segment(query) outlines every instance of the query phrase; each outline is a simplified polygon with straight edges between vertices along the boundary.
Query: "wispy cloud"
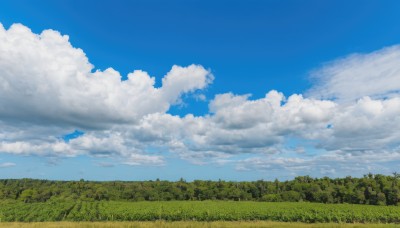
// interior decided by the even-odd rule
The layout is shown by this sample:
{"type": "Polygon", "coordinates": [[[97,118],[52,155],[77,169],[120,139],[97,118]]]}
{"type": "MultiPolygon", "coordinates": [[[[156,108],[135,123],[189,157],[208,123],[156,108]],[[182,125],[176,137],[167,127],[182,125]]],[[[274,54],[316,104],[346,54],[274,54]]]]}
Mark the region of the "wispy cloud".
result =
{"type": "Polygon", "coordinates": [[[4,162],[6,163],[0,163],[0,168],[6,168],[16,166],[16,164],[14,163],[8,162],[4,162]]]}
{"type": "Polygon", "coordinates": [[[365,96],[368,96],[373,98],[398,97],[400,92],[400,46],[392,46],[375,51],[371,53],[353,54],[346,57],[328,63],[320,69],[315,70],[312,74],[312,79],[315,80],[315,85],[308,93],[313,97],[329,99],[335,98],[340,102],[353,102],[365,96]]]}

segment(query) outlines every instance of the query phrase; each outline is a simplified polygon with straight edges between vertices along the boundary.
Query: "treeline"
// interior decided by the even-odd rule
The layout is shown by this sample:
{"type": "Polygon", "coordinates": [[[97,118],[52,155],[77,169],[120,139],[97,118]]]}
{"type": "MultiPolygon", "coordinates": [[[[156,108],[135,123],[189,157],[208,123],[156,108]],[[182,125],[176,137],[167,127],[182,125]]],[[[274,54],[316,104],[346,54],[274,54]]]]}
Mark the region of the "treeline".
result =
{"type": "Polygon", "coordinates": [[[301,176],[289,181],[267,181],[261,180],[249,182],[245,181],[238,182],[228,181],[208,181],[196,180],[192,182],[187,182],[183,179],[174,182],[168,181],[106,181],[102,182],[94,181],[59,181],[28,179],[0,179],[0,199],[18,200],[27,203],[66,200],[78,200],[99,201],[103,200],[124,201],[155,201],[188,200],[196,201],[209,200],[259,201],[277,202],[286,201],[295,202],[299,201],[329,203],[341,203],[383,205],[398,205],[400,201],[400,175],[394,172],[393,176],[378,175],[368,174],[361,178],[348,177],[344,178],[313,178],[309,176],[301,176]]]}

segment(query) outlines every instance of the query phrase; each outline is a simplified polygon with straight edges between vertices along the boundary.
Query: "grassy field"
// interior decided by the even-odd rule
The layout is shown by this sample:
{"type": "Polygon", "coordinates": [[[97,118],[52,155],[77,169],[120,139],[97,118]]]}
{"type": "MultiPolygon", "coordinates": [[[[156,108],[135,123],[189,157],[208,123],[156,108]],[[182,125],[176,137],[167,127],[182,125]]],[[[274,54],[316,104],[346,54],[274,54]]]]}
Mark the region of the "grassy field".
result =
{"type": "Polygon", "coordinates": [[[200,228],[204,227],[211,228],[217,227],[226,228],[249,228],[254,227],[277,228],[290,228],[294,227],[299,228],[367,228],[383,228],[400,227],[400,225],[390,224],[348,224],[326,223],[319,223],[309,224],[301,223],[279,222],[257,221],[244,221],[228,222],[224,221],[210,222],[199,222],[191,221],[189,222],[185,221],[173,222],[158,221],[154,222],[45,222],[23,223],[18,222],[4,223],[0,223],[0,228],[4,227],[17,228],[60,228],[110,228],[119,227],[130,228],[128,227],[137,228],[151,228],[155,227],[170,228],[200,228]]]}
{"type": "Polygon", "coordinates": [[[17,201],[0,201],[0,222],[33,222],[66,221],[163,221],[171,222],[174,221],[202,221],[206,222],[215,221],[268,221],[291,222],[314,223],[400,223],[400,207],[392,206],[380,206],[337,204],[299,203],[277,203],[255,202],[209,201],[179,201],[157,202],[122,202],[108,201],[86,202],[58,202],[36,203],[25,203],[17,201]]]}

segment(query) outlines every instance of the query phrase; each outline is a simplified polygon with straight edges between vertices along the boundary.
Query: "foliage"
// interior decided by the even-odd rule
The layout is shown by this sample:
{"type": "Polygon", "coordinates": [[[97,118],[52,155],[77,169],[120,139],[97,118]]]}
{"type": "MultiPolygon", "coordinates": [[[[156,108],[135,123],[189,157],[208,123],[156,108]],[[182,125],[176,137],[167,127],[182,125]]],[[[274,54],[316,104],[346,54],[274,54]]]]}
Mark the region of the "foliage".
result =
{"type": "Polygon", "coordinates": [[[16,200],[26,203],[56,201],[64,200],[69,201],[84,200],[102,201],[106,200],[121,201],[157,201],[180,200],[223,200],[246,201],[263,201],[274,202],[291,201],[329,203],[367,204],[374,205],[398,205],[400,201],[400,175],[396,173],[392,176],[368,174],[361,178],[355,178],[349,177],[332,179],[327,177],[321,178],[312,178],[308,176],[301,176],[289,181],[268,181],[260,180],[251,182],[215,181],[206,181],[196,180],[192,182],[187,182],[182,179],[176,182],[164,181],[108,181],[104,182],[88,181],[58,181],[27,179],[6,179],[0,180],[0,200],[16,200]]]}
{"type": "Polygon", "coordinates": [[[154,221],[158,220],[171,221],[239,221],[262,220],[288,222],[321,223],[327,223],[331,222],[340,223],[400,223],[400,207],[392,206],[382,206],[339,204],[330,204],[290,202],[280,202],[276,203],[266,202],[208,201],[184,201],[134,202],[100,201],[93,201],[30,203],[29,204],[18,201],[7,201],[1,202],[0,213],[1,221],[6,222],[16,221],[23,222],[48,221],[154,221]]]}

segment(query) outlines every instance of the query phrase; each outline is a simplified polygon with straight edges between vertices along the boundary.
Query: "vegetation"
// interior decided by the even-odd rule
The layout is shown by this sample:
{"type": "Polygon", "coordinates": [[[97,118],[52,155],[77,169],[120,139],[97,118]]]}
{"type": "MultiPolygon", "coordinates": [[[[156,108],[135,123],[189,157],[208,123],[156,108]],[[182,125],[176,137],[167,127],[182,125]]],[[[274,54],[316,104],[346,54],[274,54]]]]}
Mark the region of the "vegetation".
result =
{"type": "Polygon", "coordinates": [[[77,227],[82,228],[113,228],[117,227],[132,228],[154,228],[152,227],[161,228],[200,228],[204,227],[211,228],[216,227],[221,228],[252,228],[256,227],[273,228],[289,228],[293,227],[300,228],[364,228],[377,228],[400,227],[400,226],[392,224],[335,224],[331,223],[323,224],[318,223],[314,224],[294,223],[273,222],[265,221],[252,221],[230,222],[223,221],[211,222],[182,221],[178,222],[155,221],[157,222],[51,222],[29,223],[20,223],[16,222],[10,223],[0,223],[0,228],[4,227],[11,228],[23,228],[27,227],[32,228],[57,228],[61,227],[68,228],[73,228],[77,227]]]}
{"type": "Polygon", "coordinates": [[[182,179],[176,182],[164,181],[110,181],[106,182],[84,181],[57,181],[26,179],[15,180],[11,179],[0,180],[0,200],[17,200],[25,203],[42,202],[61,200],[68,200],[75,201],[79,200],[108,201],[159,201],[182,200],[198,201],[209,200],[256,201],[279,202],[298,202],[339,203],[381,205],[398,205],[400,201],[400,175],[395,172],[393,176],[378,175],[368,174],[361,178],[355,178],[349,177],[332,179],[327,177],[321,178],[312,178],[308,176],[301,176],[289,181],[266,181],[262,180],[250,182],[214,181],[199,181],[187,182],[182,179]]]}
{"type": "Polygon", "coordinates": [[[70,201],[63,202],[27,203],[11,201],[1,202],[0,213],[0,218],[2,222],[12,222],[14,221],[25,222],[58,221],[155,221],[157,220],[168,221],[257,221],[264,220],[269,221],[292,222],[315,223],[400,223],[400,207],[392,206],[355,205],[343,204],[333,204],[281,202],[276,203],[272,202],[245,202],[223,201],[171,201],[149,202],[85,201],[74,202],[70,201]]]}
{"type": "Polygon", "coordinates": [[[14,180],[10,179],[0,180],[0,222],[30,222],[71,221],[75,222],[96,221],[120,222],[125,221],[166,221],[165,226],[177,221],[195,221],[199,224],[207,224],[209,228],[212,221],[267,221],[313,223],[400,223],[400,186],[400,176],[396,173],[392,176],[368,174],[361,178],[312,178],[308,176],[301,176],[289,181],[266,181],[262,180],[250,182],[212,181],[199,181],[187,182],[182,179],[176,182],[164,181],[109,181],[105,182],[85,181],[58,181],[27,179],[14,180]]]}

